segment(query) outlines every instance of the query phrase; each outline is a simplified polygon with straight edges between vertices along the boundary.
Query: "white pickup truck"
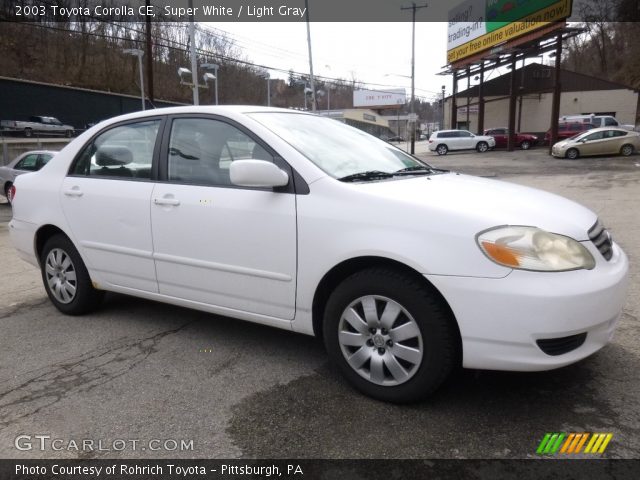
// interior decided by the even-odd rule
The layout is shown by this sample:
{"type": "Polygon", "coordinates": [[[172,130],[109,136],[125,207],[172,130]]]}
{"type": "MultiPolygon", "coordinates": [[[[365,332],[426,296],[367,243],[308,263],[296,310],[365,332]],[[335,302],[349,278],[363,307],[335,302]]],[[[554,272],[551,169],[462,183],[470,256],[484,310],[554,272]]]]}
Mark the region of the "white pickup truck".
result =
{"type": "Polygon", "coordinates": [[[560,122],[565,123],[589,123],[594,125],[594,128],[611,126],[618,127],[629,130],[634,130],[634,125],[623,124],[617,120],[614,116],[608,115],[598,115],[592,114],[588,115],[569,115],[560,117],[560,122]]]}
{"type": "Polygon", "coordinates": [[[68,137],[72,137],[75,130],[73,126],[63,124],[56,117],[40,116],[31,116],[28,121],[22,121],[6,120],[0,121],[0,127],[4,132],[23,133],[25,137],[31,137],[35,134],[46,135],[62,135],[68,137]]]}

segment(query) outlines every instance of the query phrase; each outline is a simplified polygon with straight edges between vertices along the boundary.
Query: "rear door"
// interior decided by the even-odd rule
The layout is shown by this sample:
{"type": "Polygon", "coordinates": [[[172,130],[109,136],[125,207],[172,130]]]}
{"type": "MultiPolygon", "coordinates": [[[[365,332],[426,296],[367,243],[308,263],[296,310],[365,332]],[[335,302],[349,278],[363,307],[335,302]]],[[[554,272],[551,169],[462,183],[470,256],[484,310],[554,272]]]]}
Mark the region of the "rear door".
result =
{"type": "Polygon", "coordinates": [[[61,205],[78,247],[91,269],[110,285],[157,293],[157,286],[151,236],[150,209],[151,194],[153,190],[160,136],[163,123],[163,117],[153,117],[119,124],[102,131],[87,144],[75,160],[63,184],[60,194],[61,205]]]}

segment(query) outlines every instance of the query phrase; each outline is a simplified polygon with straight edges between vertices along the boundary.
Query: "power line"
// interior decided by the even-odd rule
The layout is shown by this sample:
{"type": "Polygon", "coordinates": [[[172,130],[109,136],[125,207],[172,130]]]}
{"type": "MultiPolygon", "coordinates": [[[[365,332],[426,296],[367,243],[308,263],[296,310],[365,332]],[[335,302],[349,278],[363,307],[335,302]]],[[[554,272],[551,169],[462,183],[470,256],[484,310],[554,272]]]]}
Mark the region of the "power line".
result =
{"type": "MultiPolygon", "coordinates": [[[[110,21],[98,20],[102,23],[140,34],[142,38],[133,38],[92,31],[83,31],[38,23],[25,23],[21,25],[31,27],[63,32],[79,35],[87,35],[93,37],[124,41],[135,44],[144,44],[146,32],[130,26],[110,21]]],[[[233,64],[237,64],[256,69],[268,70],[297,76],[302,78],[307,77],[309,73],[295,71],[291,69],[285,69],[252,62],[205,50],[201,48],[196,48],[197,54],[220,61],[225,61],[233,64]]],[[[340,86],[351,83],[354,87],[357,85],[388,88],[405,88],[398,85],[369,82],[362,80],[356,80],[348,81],[347,79],[316,75],[316,78],[323,82],[340,86]]],[[[154,46],[188,53],[189,44],[163,37],[153,33],[154,46]]],[[[439,93],[423,89],[416,89],[436,96],[439,93]]],[[[390,90],[376,90],[382,93],[398,93],[390,90]]],[[[426,95],[417,97],[424,100],[429,99],[426,95]]],[[[175,26],[175,21],[170,24],[175,26]]]]}

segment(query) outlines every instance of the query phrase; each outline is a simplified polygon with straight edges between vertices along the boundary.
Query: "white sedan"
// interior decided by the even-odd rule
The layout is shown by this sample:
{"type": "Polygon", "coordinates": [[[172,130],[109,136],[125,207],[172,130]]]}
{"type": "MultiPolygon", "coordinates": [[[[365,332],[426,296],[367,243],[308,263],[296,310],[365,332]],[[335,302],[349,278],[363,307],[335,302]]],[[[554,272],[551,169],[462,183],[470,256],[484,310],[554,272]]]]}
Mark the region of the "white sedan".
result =
{"type": "Polygon", "coordinates": [[[330,356],[354,386],[372,397],[395,402],[417,401],[435,390],[457,364],[469,368],[530,371],[551,369],[574,363],[600,350],[611,338],[624,301],[628,268],[627,257],[592,211],[558,196],[512,184],[435,169],[383,141],[334,120],[296,111],[256,107],[178,107],[132,114],[105,121],[74,140],[39,172],[18,177],[13,194],[14,213],[9,232],[19,255],[41,269],[44,286],[52,303],[62,312],[77,316],[98,307],[104,291],[113,291],[202,310],[323,338],[330,356]]]}
{"type": "Polygon", "coordinates": [[[10,204],[11,202],[11,190],[16,177],[22,174],[39,170],[58,152],[45,150],[26,151],[17,157],[7,165],[0,167],[0,184],[2,187],[2,192],[10,204]]]}

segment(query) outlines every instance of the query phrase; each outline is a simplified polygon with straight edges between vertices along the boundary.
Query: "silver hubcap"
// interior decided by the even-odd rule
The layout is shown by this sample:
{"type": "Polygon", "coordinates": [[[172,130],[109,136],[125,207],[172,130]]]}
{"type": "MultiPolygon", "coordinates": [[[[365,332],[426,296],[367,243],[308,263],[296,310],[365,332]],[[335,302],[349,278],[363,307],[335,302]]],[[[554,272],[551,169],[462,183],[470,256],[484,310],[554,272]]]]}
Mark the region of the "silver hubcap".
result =
{"type": "Polygon", "coordinates": [[[444,147],[439,147],[438,149],[438,153],[441,154],[442,154],[446,153],[447,149],[444,147]]]}
{"type": "Polygon", "coordinates": [[[623,154],[626,155],[630,155],[632,152],[632,148],[628,146],[625,146],[623,149],[623,154]]]}
{"type": "Polygon", "coordinates": [[[343,312],[339,324],[339,344],[344,357],[353,370],[370,382],[385,386],[394,386],[404,383],[415,375],[423,359],[423,343],[419,327],[409,312],[398,303],[386,297],[371,295],[359,298],[350,304],[343,312]]]}
{"type": "Polygon", "coordinates": [[[479,149],[481,152],[485,152],[487,149],[487,145],[483,143],[479,145],[479,149]]]}
{"type": "Polygon", "coordinates": [[[71,302],[75,297],[77,286],[77,281],[76,272],[72,261],[67,253],[61,249],[55,248],[50,251],[46,259],[45,268],[46,280],[50,290],[55,299],[61,303],[66,304],[71,302]]]}

